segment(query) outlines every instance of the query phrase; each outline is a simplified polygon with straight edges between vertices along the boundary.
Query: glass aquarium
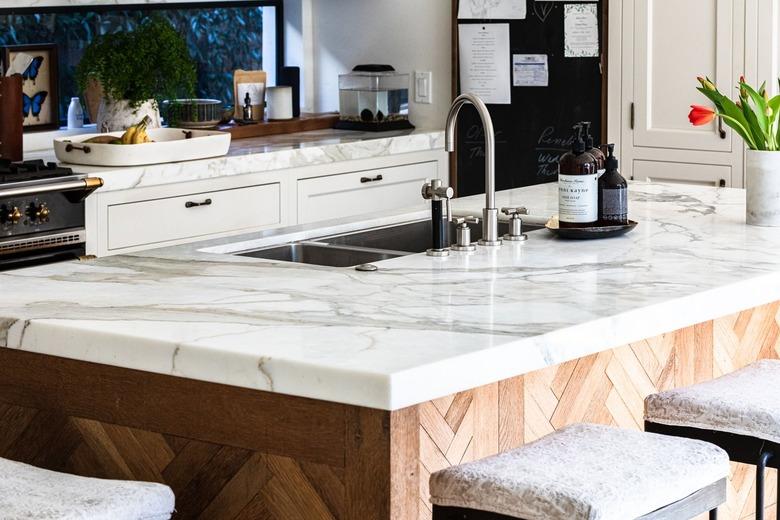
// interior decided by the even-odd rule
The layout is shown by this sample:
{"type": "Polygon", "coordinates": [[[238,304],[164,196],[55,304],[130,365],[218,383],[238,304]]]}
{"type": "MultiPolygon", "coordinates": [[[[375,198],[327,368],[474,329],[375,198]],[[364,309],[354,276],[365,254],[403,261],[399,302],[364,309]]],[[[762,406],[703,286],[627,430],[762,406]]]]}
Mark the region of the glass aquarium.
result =
{"type": "Polygon", "coordinates": [[[339,76],[340,119],[335,128],[358,130],[380,131],[409,128],[413,128],[408,117],[409,75],[396,72],[394,68],[388,65],[358,65],[350,73],[339,76]]]}

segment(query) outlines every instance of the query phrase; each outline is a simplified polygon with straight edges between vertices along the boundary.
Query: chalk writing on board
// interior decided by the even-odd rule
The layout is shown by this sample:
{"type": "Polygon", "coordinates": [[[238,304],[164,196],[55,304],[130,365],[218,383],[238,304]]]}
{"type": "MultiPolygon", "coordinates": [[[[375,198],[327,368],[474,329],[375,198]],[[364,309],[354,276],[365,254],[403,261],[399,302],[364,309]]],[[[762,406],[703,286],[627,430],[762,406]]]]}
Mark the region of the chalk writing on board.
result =
{"type": "Polygon", "coordinates": [[[535,1],[533,9],[534,13],[539,19],[543,24],[556,6],[551,2],[535,1]]]}
{"type": "Polygon", "coordinates": [[[562,137],[557,135],[555,126],[548,126],[542,130],[536,144],[535,149],[537,160],[537,177],[543,178],[555,176],[558,172],[558,162],[560,157],[570,149],[573,142],[573,136],[562,137]]]}
{"type": "MultiPolygon", "coordinates": [[[[464,142],[467,148],[468,159],[485,158],[484,139],[484,130],[481,124],[473,124],[467,130],[465,140],[464,142]]],[[[495,133],[495,141],[497,145],[508,143],[502,130],[497,130],[495,133]]]]}

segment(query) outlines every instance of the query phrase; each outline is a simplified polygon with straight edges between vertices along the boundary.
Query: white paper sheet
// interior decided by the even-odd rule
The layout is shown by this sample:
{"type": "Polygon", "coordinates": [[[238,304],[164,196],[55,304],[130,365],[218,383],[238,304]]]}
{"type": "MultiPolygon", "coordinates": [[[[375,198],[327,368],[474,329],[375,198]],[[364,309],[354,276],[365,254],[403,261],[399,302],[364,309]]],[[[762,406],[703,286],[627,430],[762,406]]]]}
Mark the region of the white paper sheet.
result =
{"type": "Polygon", "coordinates": [[[473,93],[481,97],[486,104],[511,104],[510,53],[510,37],[509,24],[460,24],[459,28],[460,78],[462,93],[473,93]]]}
{"type": "Polygon", "coordinates": [[[543,54],[515,54],[513,57],[513,86],[518,87],[545,87],[549,85],[549,79],[548,56],[543,54]]]}
{"type": "Polygon", "coordinates": [[[525,19],[527,8],[526,0],[461,0],[459,4],[458,19],[525,19]]]}
{"type": "Polygon", "coordinates": [[[565,57],[599,57],[599,39],[598,4],[589,4],[566,4],[564,13],[565,47],[565,57]]]}

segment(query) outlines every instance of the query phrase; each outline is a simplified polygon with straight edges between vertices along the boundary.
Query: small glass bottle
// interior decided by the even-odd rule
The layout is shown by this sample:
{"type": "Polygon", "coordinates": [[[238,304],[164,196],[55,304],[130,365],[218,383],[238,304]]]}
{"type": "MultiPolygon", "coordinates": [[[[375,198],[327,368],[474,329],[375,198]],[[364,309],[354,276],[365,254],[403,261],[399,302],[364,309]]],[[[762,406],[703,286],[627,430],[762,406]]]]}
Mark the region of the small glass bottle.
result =
{"type": "Polygon", "coordinates": [[[79,97],[72,97],[69,106],[67,116],[67,129],[76,129],[83,128],[84,124],[84,115],[81,103],[79,97]]]}
{"type": "Polygon", "coordinates": [[[599,220],[601,224],[606,226],[613,225],[624,225],[628,224],[628,184],[626,180],[618,171],[618,161],[614,154],[615,145],[611,143],[608,147],[608,155],[606,161],[606,172],[598,179],[599,207],[599,220]]]}
{"type": "Polygon", "coordinates": [[[578,125],[574,127],[575,134],[571,151],[563,155],[559,161],[558,189],[559,193],[559,225],[566,228],[595,226],[598,222],[598,179],[596,159],[591,154],[586,152],[585,143],[582,134],[582,127],[578,125]]]}

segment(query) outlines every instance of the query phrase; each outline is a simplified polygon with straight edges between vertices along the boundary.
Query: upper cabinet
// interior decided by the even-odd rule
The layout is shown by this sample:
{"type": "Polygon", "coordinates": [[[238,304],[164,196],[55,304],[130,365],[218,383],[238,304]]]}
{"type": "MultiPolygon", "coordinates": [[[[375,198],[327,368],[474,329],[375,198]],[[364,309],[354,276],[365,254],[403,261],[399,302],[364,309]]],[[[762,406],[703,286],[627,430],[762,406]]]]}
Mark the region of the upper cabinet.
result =
{"type": "Polygon", "coordinates": [[[610,111],[620,116],[611,116],[610,137],[619,141],[624,174],[638,180],[660,180],[720,186],[742,186],[743,143],[730,128],[717,122],[696,128],[687,121],[691,104],[712,105],[703,95],[696,91],[698,75],[710,77],[723,92],[731,92],[739,76],[745,72],[745,0],[621,0],[610,13],[610,24],[615,26],[610,32],[610,73],[620,75],[610,85],[610,111]]]}
{"type": "Polygon", "coordinates": [[[690,104],[707,104],[707,100],[695,90],[697,75],[711,78],[720,86],[730,85],[738,75],[734,70],[732,37],[734,21],[732,0],[686,0],[682,2],[666,0],[636,0],[634,11],[634,119],[633,146],[730,152],[732,145],[728,130],[721,133],[718,123],[694,128],[687,120],[690,104]]]}

